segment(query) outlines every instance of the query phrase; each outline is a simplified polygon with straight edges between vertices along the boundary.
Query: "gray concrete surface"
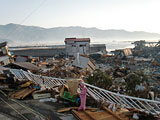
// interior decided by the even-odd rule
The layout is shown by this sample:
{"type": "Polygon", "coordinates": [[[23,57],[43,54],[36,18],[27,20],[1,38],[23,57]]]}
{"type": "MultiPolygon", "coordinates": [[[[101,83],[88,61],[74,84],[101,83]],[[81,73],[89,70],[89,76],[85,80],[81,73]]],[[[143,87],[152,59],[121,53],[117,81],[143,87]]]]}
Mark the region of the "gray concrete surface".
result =
{"type": "MultiPolygon", "coordinates": [[[[65,107],[63,103],[61,104],[57,102],[56,103],[50,102],[39,102],[39,100],[35,100],[31,99],[29,100],[19,100],[20,103],[25,106],[32,109],[33,110],[41,114],[46,117],[50,118],[52,120],[76,120],[72,114],[58,113],[57,112],[58,109],[61,108],[65,107]]],[[[34,120],[36,116],[33,112],[28,109],[25,108],[19,105],[13,101],[12,100],[8,100],[7,98],[0,94],[0,98],[3,98],[8,104],[7,104],[2,100],[0,99],[0,120],[23,120],[25,119],[14,110],[9,106],[11,106],[15,109],[26,118],[29,120],[34,120]]]]}

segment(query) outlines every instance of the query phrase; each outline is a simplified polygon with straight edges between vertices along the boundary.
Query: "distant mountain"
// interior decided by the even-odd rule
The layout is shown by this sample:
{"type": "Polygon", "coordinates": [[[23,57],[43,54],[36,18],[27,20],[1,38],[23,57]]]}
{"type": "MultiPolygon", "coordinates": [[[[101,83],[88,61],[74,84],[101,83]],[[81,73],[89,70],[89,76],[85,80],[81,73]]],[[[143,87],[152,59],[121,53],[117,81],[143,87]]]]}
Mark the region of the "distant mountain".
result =
{"type": "Polygon", "coordinates": [[[0,42],[4,41],[8,41],[9,43],[9,45],[34,45],[47,44],[45,45],[52,44],[60,44],[64,43],[64,39],[67,37],[87,37],[91,38],[91,42],[98,43],[106,43],[110,41],[120,41],[129,40],[129,41],[145,39],[144,40],[154,39],[158,39],[160,38],[160,34],[155,33],[151,33],[140,31],[131,32],[123,30],[113,30],[115,29],[103,30],[99,29],[92,27],[94,28],[86,28],[77,26],[73,27],[63,27],[45,28],[33,26],[27,26],[15,24],[9,23],[11,24],[4,25],[0,25],[0,42]]]}

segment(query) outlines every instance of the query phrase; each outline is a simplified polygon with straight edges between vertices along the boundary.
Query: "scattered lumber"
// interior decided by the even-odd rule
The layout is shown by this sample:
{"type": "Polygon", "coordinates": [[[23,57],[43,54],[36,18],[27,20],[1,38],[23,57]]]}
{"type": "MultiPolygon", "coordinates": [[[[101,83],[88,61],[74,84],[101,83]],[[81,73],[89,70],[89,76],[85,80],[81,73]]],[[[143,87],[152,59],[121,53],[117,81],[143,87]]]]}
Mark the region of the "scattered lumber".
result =
{"type": "Polygon", "coordinates": [[[22,89],[10,95],[11,98],[18,99],[23,99],[32,93],[37,89],[35,88],[31,88],[33,89],[27,88],[23,89],[22,89]]]}

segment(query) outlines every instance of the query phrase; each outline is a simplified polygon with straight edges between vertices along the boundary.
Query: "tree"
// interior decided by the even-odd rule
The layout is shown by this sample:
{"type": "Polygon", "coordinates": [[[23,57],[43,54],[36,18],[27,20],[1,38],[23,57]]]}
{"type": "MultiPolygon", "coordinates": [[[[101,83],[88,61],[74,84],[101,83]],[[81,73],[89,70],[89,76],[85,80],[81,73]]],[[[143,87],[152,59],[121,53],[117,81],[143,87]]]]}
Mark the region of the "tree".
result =
{"type": "Polygon", "coordinates": [[[126,82],[126,89],[129,95],[132,95],[133,94],[134,96],[135,90],[136,85],[140,85],[141,81],[141,78],[137,75],[133,73],[132,73],[128,75],[127,75],[125,80],[126,82]]]}
{"type": "Polygon", "coordinates": [[[93,74],[89,75],[86,79],[87,83],[88,83],[101,88],[108,89],[112,84],[113,78],[112,80],[111,76],[105,73],[98,69],[99,70],[96,70],[93,74]]]}
{"type": "Polygon", "coordinates": [[[148,78],[142,71],[138,71],[135,75],[135,73],[131,73],[127,75],[125,79],[126,83],[126,89],[129,95],[136,95],[137,94],[135,90],[136,85],[139,85],[145,81],[149,80],[148,79],[148,78]]]}
{"type": "Polygon", "coordinates": [[[141,82],[147,81],[148,79],[148,78],[144,73],[143,71],[139,71],[138,70],[137,75],[141,77],[141,82]]]}

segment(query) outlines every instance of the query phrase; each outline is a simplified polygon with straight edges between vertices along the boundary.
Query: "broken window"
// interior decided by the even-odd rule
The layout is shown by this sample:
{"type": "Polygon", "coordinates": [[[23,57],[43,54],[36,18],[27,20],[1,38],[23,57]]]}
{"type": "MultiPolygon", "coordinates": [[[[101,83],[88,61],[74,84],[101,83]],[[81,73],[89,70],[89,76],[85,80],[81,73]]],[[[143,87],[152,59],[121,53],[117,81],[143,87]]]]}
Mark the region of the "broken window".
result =
{"type": "Polygon", "coordinates": [[[83,47],[87,45],[85,45],[80,45],[80,47],[83,47]]]}

